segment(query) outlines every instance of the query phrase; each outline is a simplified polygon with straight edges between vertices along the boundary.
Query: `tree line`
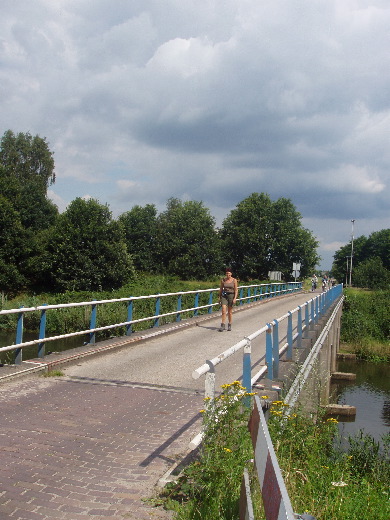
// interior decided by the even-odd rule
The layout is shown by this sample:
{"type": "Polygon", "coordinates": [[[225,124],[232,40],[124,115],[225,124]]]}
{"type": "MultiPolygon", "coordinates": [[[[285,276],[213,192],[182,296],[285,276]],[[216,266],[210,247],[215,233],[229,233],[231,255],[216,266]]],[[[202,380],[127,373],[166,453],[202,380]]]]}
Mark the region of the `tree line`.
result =
{"type": "Polygon", "coordinates": [[[332,274],[341,282],[349,283],[349,276],[351,271],[351,277],[352,285],[363,288],[376,289],[390,289],[390,229],[384,229],[379,231],[374,232],[367,237],[363,235],[354,240],[352,246],[352,240],[347,244],[336,251],[332,268],[332,274]],[[352,273],[351,270],[351,253],[352,255],[352,273]]]}
{"type": "Polygon", "coordinates": [[[302,217],[289,198],[280,198],[273,202],[267,193],[254,193],[240,202],[227,216],[218,230],[214,218],[202,202],[169,198],[165,211],[158,213],[155,205],[135,206],[114,219],[107,204],[102,204],[96,199],[75,198],[62,214],[47,195],[47,190],[55,181],[54,157],[45,138],[24,133],[15,134],[9,130],[4,133],[0,143],[0,290],[11,295],[22,291],[37,292],[91,291],[116,289],[126,284],[139,272],[167,274],[176,276],[184,280],[196,279],[203,280],[219,275],[226,265],[231,266],[235,275],[243,280],[266,279],[269,271],[281,271],[285,279],[290,279],[293,262],[301,263],[301,277],[309,276],[320,259],[317,254],[318,241],[301,224],[302,217]]]}

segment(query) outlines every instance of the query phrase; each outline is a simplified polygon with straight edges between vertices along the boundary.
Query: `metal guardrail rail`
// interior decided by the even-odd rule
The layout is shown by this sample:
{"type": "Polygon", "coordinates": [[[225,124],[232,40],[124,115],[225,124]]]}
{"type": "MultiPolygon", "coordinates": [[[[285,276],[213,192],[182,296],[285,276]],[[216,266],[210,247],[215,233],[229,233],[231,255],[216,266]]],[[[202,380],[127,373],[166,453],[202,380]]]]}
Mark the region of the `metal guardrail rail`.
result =
{"type": "MultiPolygon", "coordinates": [[[[182,314],[191,313],[196,317],[201,310],[211,314],[214,308],[219,305],[217,298],[219,288],[208,289],[171,293],[159,294],[95,301],[48,305],[46,304],[34,307],[24,307],[0,311],[0,317],[6,315],[17,314],[16,337],[14,344],[0,347],[0,352],[15,350],[15,364],[22,364],[22,351],[24,347],[38,345],[38,358],[43,358],[45,354],[45,344],[52,341],[85,335],[89,337],[88,344],[96,344],[96,333],[99,332],[122,327],[126,327],[126,335],[131,335],[133,331],[132,325],[153,320],[153,327],[159,327],[161,318],[173,318],[177,321],[181,320],[182,314]],[[89,328],[68,333],[46,336],[47,311],[57,311],[77,307],[90,308],[89,328]],[[106,304],[121,303],[127,304],[127,319],[121,322],[97,327],[97,308],[106,304]],[[23,321],[26,313],[40,312],[38,338],[30,341],[23,341],[24,326],[23,321]],[[143,300],[155,300],[155,311],[153,315],[133,320],[134,304],[143,300]],[[176,297],[176,308],[167,312],[161,312],[162,302],[167,297],[176,297]],[[182,298],[187,295],[194,295],[194,305],[187,308],[182,308],[182,298]],[[199,306],[199,296],[208,293],[208,303],[199,306]]],[[[288,283],[274,283],[239,286],[239,292],[238,305],[242,305],[281,295],[289,294],[301,290],[302,282],[290,282],[288,283]]]]}
{"type": "Polygon", "coordinates": [[[342,296],[343,285],[339,284],[320,294],[264,326],[260,329],[247,336],[240,341],[211,360],[207,360],[204,364],[193,371],[192,376],[195,380],[205,374],[205,397],[213,399],[215,394],[215,367],[226,359],[243,348],[243,385],[249,393],[254,383],[267,373],[267,378],[273,380],[278,378],[279,370],[279,359],[285,352],[288,360],[292,360],[293,346],[301,347],[304,331],[313,325],[317,324],[319,320],[336,300],[342,296]],[[265,363],[257,373],[252,376],[251,371],[252,364],[251,357],[251,342],[262,334],[266,334],[266,342],[265,363]],[[279,324],[288,319],[286,337],[279,338],[279,324]]]}

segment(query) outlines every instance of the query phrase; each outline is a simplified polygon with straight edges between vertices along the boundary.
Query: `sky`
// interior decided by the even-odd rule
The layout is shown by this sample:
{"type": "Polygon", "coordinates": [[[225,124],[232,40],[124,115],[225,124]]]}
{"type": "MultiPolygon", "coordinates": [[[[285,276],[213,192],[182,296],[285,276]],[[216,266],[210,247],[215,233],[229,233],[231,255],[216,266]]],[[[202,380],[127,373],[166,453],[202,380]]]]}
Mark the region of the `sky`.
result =
{"type": "Polygon", "coordinates": [[[168,198],[203,201],[219,227],[232,209],[253,192],[268,193],[273,201],[283,196],[290,199],[302,216],[302,224],[318,239],[322,270],[331,268],[334,252],[354,238],[390,227],[390,0],[4,0],[0,2],[0,135],[9,130],[45,137],[55,158],[56,183],[49,188],[49,195],[62,212],[75,197],[93,197],[110,208],[114,218],[138,205],[154,204],[159,212],[164,211],[168,198]]]}

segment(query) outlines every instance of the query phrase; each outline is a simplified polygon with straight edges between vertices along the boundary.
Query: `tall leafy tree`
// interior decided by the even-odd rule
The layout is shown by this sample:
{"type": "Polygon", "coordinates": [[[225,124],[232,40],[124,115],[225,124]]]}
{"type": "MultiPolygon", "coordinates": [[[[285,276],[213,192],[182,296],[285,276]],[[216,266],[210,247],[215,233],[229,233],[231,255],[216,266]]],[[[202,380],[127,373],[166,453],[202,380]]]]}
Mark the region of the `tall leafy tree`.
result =
{"type": "Polygon", "coordinates": [[[220,233],[223,243],[223,248],[225,263],[232,266],[233,272],[240,277],[247,279],[256,278],[260,279],[265,277],[270,269],[270,258],[273,239],[272,237],[273,229],[271,214],[272,210],[272,202],[268,194],[262,193],[253,193],[238,204],[223,221],[220,233]]]}
{"type": "Polygon", "coordinates": [[[354,286],[372,289],[390,289],[390,271],[383,266],[382,260],[378,257],[371,257],[359,263],[353,271],[352,280],[354,286]]]}
{"type": "Polygon", "coordinates": [[[49,270],[47,274],[53,289],[60,291],[73,290],[106,290],[118,288],[128,281],[133,274],[133,266],[127,250],[122,227],[119,222],[114,221],[107,205],[103,205],[93,199],[85,200],[77,197],[68,207],[66,211],[58,217],[48,236],[45,263],[49,270]]]}
{"type": "Polygon", "coordinates": [[[121,215],[118,220],[122,225],[124,230],[127,248],[132,257],[135,268],[139,271],[151,272],[155,270],[155,257],[156,245],[157,223],[157,211],[155,206],[151,204],[147,204],[146,206],[142,207],[138,205],[134,206],[131,210],[121,215]]]}
{"type": "Polygon", "coordinates": [[[22,133],[14,134],[10,129],[4,133],[0,143],[0,164],[2,168],[1,181],[2,193],[13,205],[15,209],[19,212],[22,224],[26,229],[30,229],[34,232],[49,227],[54,220],[58,212],[57,208],[47,197],[47,188],[55,182],[54,160],[53,155],[45,138],[22,133]]]}
{"type": "Polygon", "coordinates": [[[272,239],[272,243],[270,255],[270,270],[281,271],[286,279],[289,278],[294,262],[300,263],[301,267],[301,277],[307,277],[319,261],[317,253],[318,243],[310,231],[302,227],[301,222],[302,217],[289,198],[278,198],[272,205],[272,210],[271,217],[273,226],[272,239]]]}
{"type": "Polygon", "coordinates": [[[9,215],[13,214],[14,239],[13,239],[15,251],[19,251],[18,255],[8,255],[7,271],[15,273],[13,277],[5,277],[9,280],[8,291],[14,291],[15,287],[34,288],[36,276],[41,276],[39,272],[41,263],[39,259],[43,250],[40,246],[40,236],[42,232],[53,224],[58,214],[58,208],[47,198],[47,189],[55,180],[54,163],[53,154],[50,150],[45,138],[22,133],[15,134],[9,129],[2,137],[0,141],[0,192],[6,201],[2,203],[3,207],[7,207],[9,215]]]}
{"type": "Polygon", "coordinates": [[[14,134],[11,130],[7,130],[4,134],[1,140],[0,147],[0,163],[6,166],[8,174],[24,182],[28,182],[33,178],[37,179],[41,185],[42,189],[46,191],[49,185],[55,182],[54,161],[53,154],[50,150],[46,138],[42,138],[37,135],[33,136],[29,133],[22,133],[14,134]]]}
{"type": "Polygon", "coordinates": [[[301,224],[301,216],[289,199],[281,198],[274,202],[270,198],[268,194],[260,193],[253,193],[241,202],[232,210],[223,223],[221,234],[224,245],[224,253],[226,262],[232,265],[234,272],[243,278],[266,278],[269,271],[281,271],[287,280],[290,276],[294,261],[301,263],[301,275],[305,276],[311,272],[319,260],[316,250],[319,244],[309,231],[303,228],[301,224]]]}
{"type": "Polygon", "coordinates": [[[367,260],[376,257],[380,258],[382,262],[383,267],[390,270],[390,229],[384,229],[370,234],[364,247],[362,252],[363,260],[367,260]]]}
{"type": "MultiPolygon", "coordinates": [[[[353,243],[352,274],[352,280],[355,285],[360,286],[360,280],[366,279],[368,271],[375,266],[379,266],[380,261],[380,270],[385,269],[390,271],[390,229],[384,229],[380,231],[374,232],[367,237],[363,235],[355,239],[353,243]],[[366,263],[362,272],[364,276],[357,272],[355,277],[355,271],[362,263],[366,263]]],[[[352,248],[352,240],[335,252],[332,273],[338,280],[349,282],[349,276],[352,248]]],[[[365,287],[369,287],[365,281],[365,287]]]]}
{"type": "Polygon", "coordinates": [[[219,241],[215,226],[215,220],[202,202],[194,201],[183,202],[176,198],[170,198],[167,203],[167,209],[158,216],[157,223],[156,250],[156,264],[165,272],[176,275],[184,279],[204,279],[219,272],[221,265],[219,241]]]}
{"type": "Polygon", "coordinates": [[[5,197],[0,194],[0,292],[11,293],[15,293],[26,286],[27,282],[25,277],[23,268],[27,255],[27,248],[26,233],[20,221],[19,215],[10,202],[5,197]]]}

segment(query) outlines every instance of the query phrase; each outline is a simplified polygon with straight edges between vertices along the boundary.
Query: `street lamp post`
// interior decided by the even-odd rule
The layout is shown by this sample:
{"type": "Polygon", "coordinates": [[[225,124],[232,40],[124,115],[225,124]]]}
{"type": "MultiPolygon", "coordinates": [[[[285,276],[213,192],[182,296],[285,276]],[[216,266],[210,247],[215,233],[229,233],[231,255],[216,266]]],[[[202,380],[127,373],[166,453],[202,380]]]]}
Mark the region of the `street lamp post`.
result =
{"type": "Polygon", "coordinates": [[[352,284],[351,279],[352,281],[352,273],[353,255],[353,251],[354,233],[354,225],[355,219],[353,219],[351,220],[352,224],[351,243],[351,251],[350,264],[349,283],[350,288],[352,284]]]}

